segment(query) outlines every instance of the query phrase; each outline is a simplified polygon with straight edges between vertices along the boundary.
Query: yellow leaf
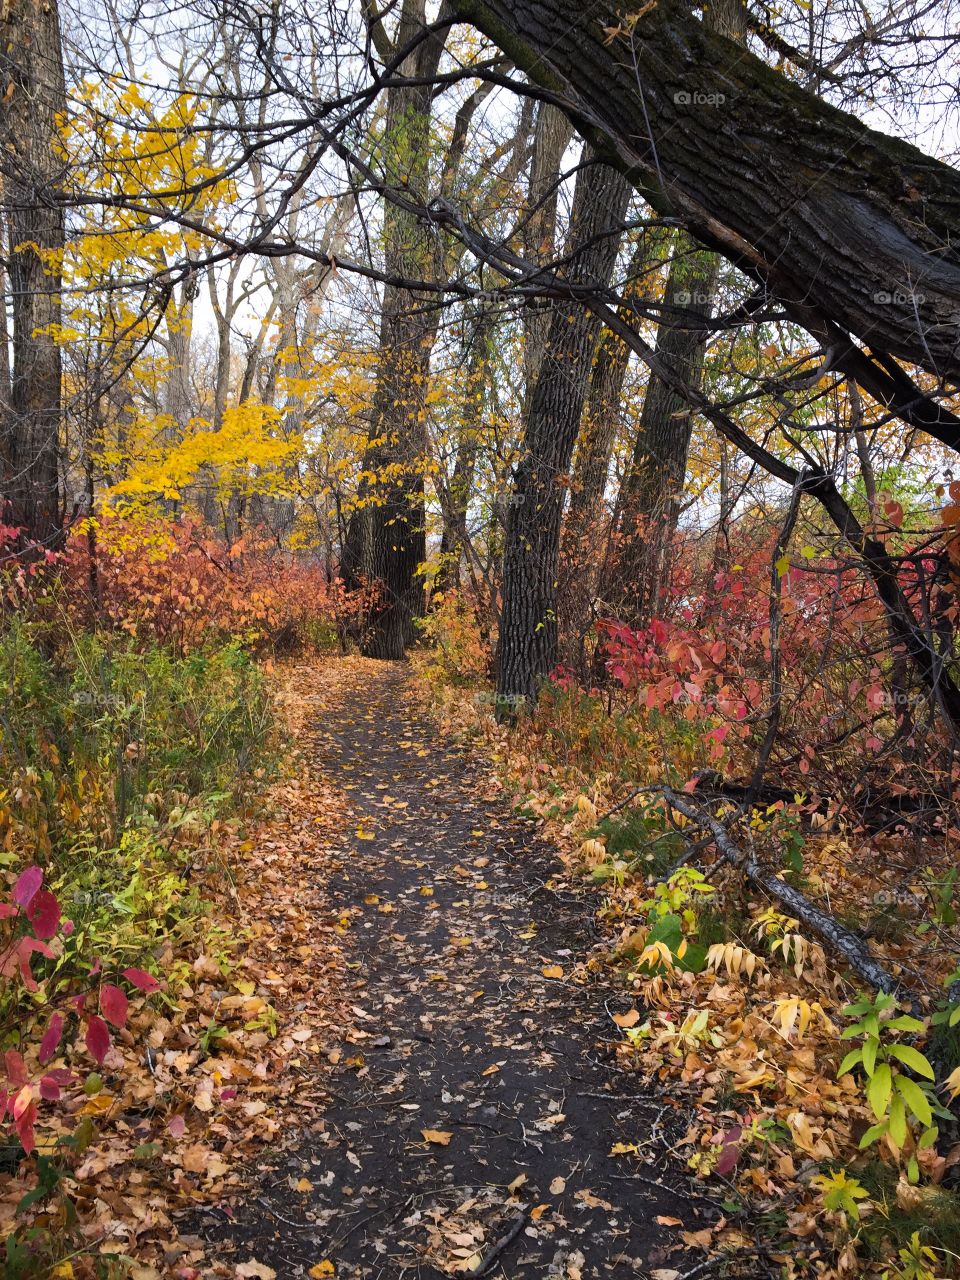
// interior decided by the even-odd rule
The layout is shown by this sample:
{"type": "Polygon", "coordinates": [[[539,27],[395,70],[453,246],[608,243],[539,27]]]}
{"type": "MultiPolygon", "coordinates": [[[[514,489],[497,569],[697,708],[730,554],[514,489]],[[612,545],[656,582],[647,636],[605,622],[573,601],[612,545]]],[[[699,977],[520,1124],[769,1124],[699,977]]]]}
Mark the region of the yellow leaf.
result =
{"type": "Polygon", "coordinates": [[[628,1144],[617,1141],[612,1147],[609,1153],[610,1157],[621,1155],[638,1153],[638,1148],[637,1144],[628,1144]]]}
{"type": "Polygon", "coordinates": [[[325,1259],[310,1268],[308,1274],[313,1280],[322,1280],[323,1277],[335,1276],[335,1268],[333,1263],[325,1259]]]}
{"type": "Polygon", "coordinates": [[[422,1129],[421,1132],[424,1139],[429,1143],[442,1146],[448,1146],[453,1136],[453,1132],[431,1129],[422,1129]]]}
{"type": "Polygon", "coordinates": [[[543,976],[547,978],[560,979],[563,977],[563,970],[561,966],[557,965],[550,966],[547,966],[542,969],[543,976]]]}
{"type": "Polygon", "coordinates": [[[302,1176],[296,1183],[295,1188],[298,1192],[305,1193],[310,1192],[313,1188],[313,1183],[308,1179],[302,1176]]]}

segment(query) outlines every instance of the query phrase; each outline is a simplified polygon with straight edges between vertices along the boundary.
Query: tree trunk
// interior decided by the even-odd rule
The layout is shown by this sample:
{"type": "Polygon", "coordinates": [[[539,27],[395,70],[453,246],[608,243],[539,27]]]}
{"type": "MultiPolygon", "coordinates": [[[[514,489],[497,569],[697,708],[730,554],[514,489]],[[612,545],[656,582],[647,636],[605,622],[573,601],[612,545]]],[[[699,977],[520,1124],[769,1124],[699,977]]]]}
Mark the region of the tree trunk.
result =
{"type": "Polygon", "coordinates": [[[446,494],[441,495],[443,511],[443,525],[440,547],[440,567],[435,584],[437,592],[460,587],[460,561],[467,534],[467,515],[474,479],[484,405],[484,393],[490,344],[493,326],[491,313],[481,310],[472,327],[463,416],[453,472],[446,494]]]}
{"type": "MultiPolygon", "coordinates": [[[[563,525],[558,592],[560,632],[564,641],[563,658],[586,680],[589,671],[583,644],[594,623],[599,570],[605,559],[604,549],[610,537],[610,521],[605,496],[611,454],[622,419],[623,387],[630,359],[630,349],[620,336],[604,327],[597,344],[574,464],[569,508],[563,525]]],[[[624,295],[630,302],[654,294],[654,282],[659,283],[656,236],[642,232],[628,269],[624,295]]],[[[633,317],[629,303],[619,310],[626,323],[633,317]]]]}
{"type": "MultiPolygon", "coordinates": [[[[557,663],[556,597],[560,530],[571,456],[580,420],[600,322],[583,306],[560,302],[553,304],[548,342],[526,419],[523,456],[515,473],[507,524],[504,559],[498,695],[502,706],[515,705],[518,700],[534,701],[539,683],[557,663]]],[[[592,282],[606,288],[614,267],[629,194],[628,183],[616,172],[589,155],[578,176],[566,248],[568,277],[577,284],[592,282]]]]}
{"type": "Polygon", "coordinates": [[[65,107],[63,62],[56,0],[10,0],[0,17],[0,172],[3,182],[12,330],[12,367],[9,396],[4,408],[2,432],[3,496],[9,509],[1,514],[4,521],[22,529],[22,543],[54,547],[62,538],[59,470],[62,360],[55,333],[61,319],[60,255],[64,244],[64,216],[56,188],[63,166],[56,154],[57,116],[65,107]]]}
{"type": "MultiPolygon", "coordinates": [[[[526,261],[533,263],[547,263],[554,257],[560,165],[572,135],[572,125],[563,111],[549,103],[542,103],[538,109],[528,190],[526,219],[522,228],[522,241],[526,261]]],[[[528,407],[547,345],[551,316],[549,307],[535,308],[524,311],[524,349],[525,403],[528,407]]]]}
{"type": "Polygon", "coordinates": [[[801,324],[831,348],[835,365],[853,374],[867,391],[955,449],[960,447],[960,421],[903,385],[902,372],[881,357],[900,357],[944,378],[960,376],[960,249],[956,242],[960,173],[902,141],[880,134],[803,89],[698,20],[682,0],[660,0],[611,36],[616,19],[573,0],[450,0],[455,13],[490,36],[533,80],[562,98],[579,129],[599,146],[607,161],[621,167],[657,208],[677,216],[702,245],[718,250],[769,289],[801,324]],[[846,338],[850,333],[870,347],[869,355],[846,338]]]}
{"type": "MultiPolygon", "coordinates": [[[[613,550],[600,593],[603,604],[632,626],[644,625],[657,611],[669,575],[673,542],[679,517],[693,418],[690,402],[652,374],[649,379],[631,462],[621,486],[614,521],[613,550]]],[[[708,335],[706,326],[713,308],[719,262],[716,254],[699,251],[685,234],[680,234],[674,247],[664,299],[667,314],[677,314],[677,319],[659,324],[656,353],[683,383],[698,390],[708,335]]]]}
{"type": "MultiPolygon", "coordinates": [[[[400,660],[414,637],[414,619],[423,614],[424,592],[417,573],[425,558],[424,460],[426,452],[425,409],[431,352],[438,323],[437,312],[425,312],[416,293],[388,283],[383,291],[378,374],[358,508],[352,517],[343,556],[344,577],[350,585],[363,580],[377,591],[361,648],[367,656],[400,660]]],[[[402,65],[399,72],[423,83],[388,90],[383,147],[389,181],[407,186],[426,202],[430,171],[431,91],[429,80],[436,72],[443,46],[443,36],[435,34],[419,44],[402,65]]],[[[427,232],[414,214],[388,202],[384,211],[384,264],[387,275],[412,279],[429,278],[436,259],[427,232]]],[[[426,21],[426,0],[404,0],[395,46],[401,49],[421,31],[426,21]]]]}

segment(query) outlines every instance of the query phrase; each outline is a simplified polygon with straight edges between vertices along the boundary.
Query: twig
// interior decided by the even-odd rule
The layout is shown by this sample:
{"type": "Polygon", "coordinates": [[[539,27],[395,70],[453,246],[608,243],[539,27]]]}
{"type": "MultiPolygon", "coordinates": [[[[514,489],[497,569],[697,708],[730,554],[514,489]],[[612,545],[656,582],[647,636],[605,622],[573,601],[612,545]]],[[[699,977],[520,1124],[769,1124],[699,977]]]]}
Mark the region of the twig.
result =
{"type": "Polygon", "coordinates": [[[499,1257],[509,1246],[520,1233],[526,1224],[529,1210],[525,1210],[516,1216],[507,1232],[492,1247],[486,1257],[479,1262],[474,1268],[465,1273],[468,1277],[481,1277],[489,1274],[499,1257]]]}

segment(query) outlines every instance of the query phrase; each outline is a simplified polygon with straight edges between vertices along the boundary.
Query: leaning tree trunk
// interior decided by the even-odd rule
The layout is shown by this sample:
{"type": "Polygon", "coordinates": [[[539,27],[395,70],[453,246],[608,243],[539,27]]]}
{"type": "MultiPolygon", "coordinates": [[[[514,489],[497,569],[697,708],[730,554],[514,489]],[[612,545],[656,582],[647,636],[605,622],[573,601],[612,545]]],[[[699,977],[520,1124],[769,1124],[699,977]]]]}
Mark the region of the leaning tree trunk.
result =
{"type": "Polygon", "coordinates": [[[63,534],[59,486],[59,447],[62,362],[56,332],[61,320],[60,257],[64,244],[64,216],[57,189],[63,166],[56,153],[57,118],[66,105],[57,0],[11,0],[0,15],[0,168],[8,247],[7,267],[12,325],[12,368],[9,394],[3,407],[2,440],[3,494],[7,507],[0,519],[21,529],[22,545],[56,546],[63,534]]]}
{"type": "MultiPolygon", "coordinates": [[[[671,551],[678,522],[694,413],[688,401],[652,373],[649,378],[633,454],[618,497],[609,562],[599,591],[602,605],[633,626],[643,625],[657,612],[671,566],[671,551]]],[[[677,318],[659,325],[655,352],[686,387],[699,389],[708,333],[707,327],[713,308],[719,262],[717,255],[697,250],[688,237],[680,234],[674,249],[664,296],[666,314],[677,318]]]]}
{"type": "Polygon", "coordinates": [[[956,239],[960,173],[905,142],[881,134],[808,92],[700,21],[682,0],[661,0],[626,20],[632,7],[622,5],[623,20],[574,0],[450,0],[453,11],[491,37],[536,82],[562,98],[580,131],[600,147],[607,161],[623,169],[656,207],[677,217],[703,245],[718,250],[766,287],[796,319],[828,347],[834,364],[855,378],[872,396],[954,448],[960,448],[960,421],[919,394],[888,357],[903,358],[940,377],[960,376],[956,318],[960,311],[960,249],[956,239]],[[847,338],[850,333],[862,340],[869,353],[847,338]]]}
{"type": "MultiPolygon", "coordinates": [[[[556,594],[560,529],[571,456],[581,418],[586,388],[600,323],[584,307],[564,302],[553,305],[548,342],[526,418],[523,455],[515,473],[505,541],[498,689],[501,706],[535,699],[539,683],[556,664],[557,644],[556,594]]],[[[566,249],[568,277],[577,284],[592,282],[606,288],[615,264],[629,193],[628,183],[620,175],[588,155],[577,179],[566,249]]]]}

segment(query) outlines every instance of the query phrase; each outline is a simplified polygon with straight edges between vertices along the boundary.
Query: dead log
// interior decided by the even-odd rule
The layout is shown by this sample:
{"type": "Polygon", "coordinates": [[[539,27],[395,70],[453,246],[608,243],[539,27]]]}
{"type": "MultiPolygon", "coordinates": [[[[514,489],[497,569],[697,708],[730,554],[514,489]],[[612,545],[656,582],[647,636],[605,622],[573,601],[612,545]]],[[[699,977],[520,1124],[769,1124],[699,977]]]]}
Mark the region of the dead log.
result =
{"type": "Polygon", "coordinates": [[[724,861],[746,876],[751,883],[779,902],[808,929],[814,933],[845,961],[849,968],[874,989],[896,994],[917,1013],[916,998],[872,955],[868,945],[853,932],[825,912],[801,892],[761,866],[755,858],[735,844],[724,826],[716,817],[700,809],[665,785],[660,791],[673,808],[703,829],[711,832],[717,849],[724,861]]]}

